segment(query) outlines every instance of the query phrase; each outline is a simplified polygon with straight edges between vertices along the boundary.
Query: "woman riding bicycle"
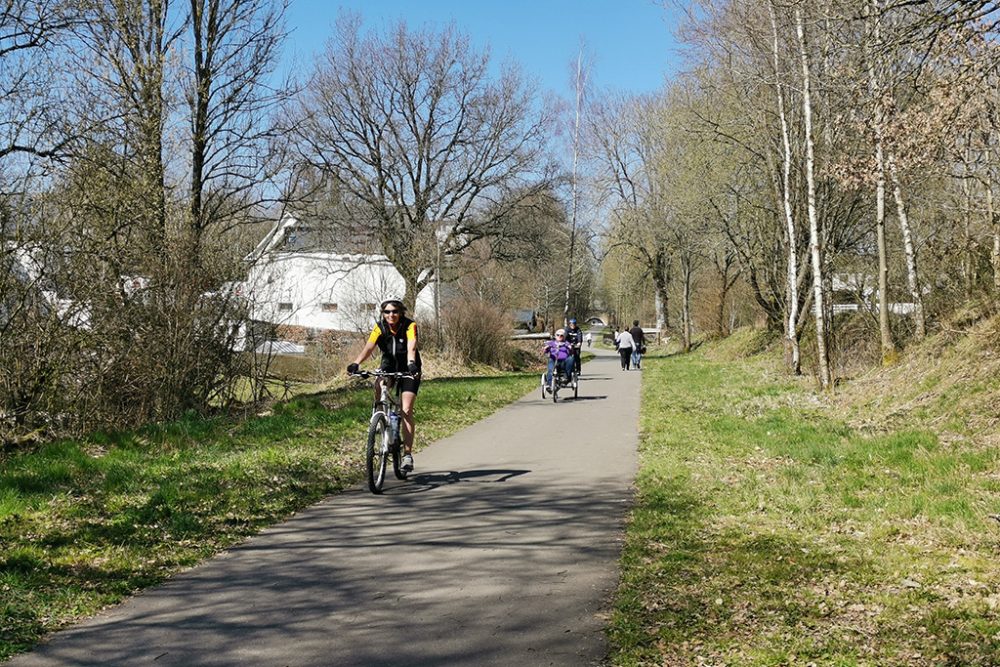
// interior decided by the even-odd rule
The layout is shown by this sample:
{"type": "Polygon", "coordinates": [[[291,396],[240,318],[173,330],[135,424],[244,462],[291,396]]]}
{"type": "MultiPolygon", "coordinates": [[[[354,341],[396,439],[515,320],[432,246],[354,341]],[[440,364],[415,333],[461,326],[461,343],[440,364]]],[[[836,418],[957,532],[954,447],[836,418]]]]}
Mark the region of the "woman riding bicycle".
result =
{"type": "MultiPolygon", "coordinates": [[[[413,409],[420,382],[421,360],[418,348],[416,323],[405,316],[406,308],[402,301],[390,298],[381,304],[381,317],[371,332],[366,343],[354,362],[348,365],[347,370],[349,374],[358,372],[360,364],[370,357],[377,346],[382,351],[381,369],[388,372],[413,373],[413,378],[400,378],[399,383],[403,428],[403,442],[404,454],[401,467],[407,472],[413,469],[412,449],[415,431],[413,409]]],[[[375,400],[379,400],[382,381],[392,382],[381,378],[375,384],[375,400]]]]}

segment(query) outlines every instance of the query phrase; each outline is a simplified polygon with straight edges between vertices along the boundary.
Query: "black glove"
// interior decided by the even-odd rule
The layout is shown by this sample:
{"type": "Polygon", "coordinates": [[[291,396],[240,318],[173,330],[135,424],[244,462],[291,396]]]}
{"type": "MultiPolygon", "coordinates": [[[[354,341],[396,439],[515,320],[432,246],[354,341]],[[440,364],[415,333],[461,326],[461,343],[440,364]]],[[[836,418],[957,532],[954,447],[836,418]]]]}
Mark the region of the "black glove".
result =
{"type": "Polygon", "coordinates": [[[350,363],[347,367],[347,373],[350,374],[354,374],[358,372],[359,370],[359,365],[356,363],[350,363]]]}
{"type": "Polygon", "coordinates": [[[407,366],[408,373],[415,375],[419,373],[420,369],[419,365],[415,362],[409,362],[407,366]]]}

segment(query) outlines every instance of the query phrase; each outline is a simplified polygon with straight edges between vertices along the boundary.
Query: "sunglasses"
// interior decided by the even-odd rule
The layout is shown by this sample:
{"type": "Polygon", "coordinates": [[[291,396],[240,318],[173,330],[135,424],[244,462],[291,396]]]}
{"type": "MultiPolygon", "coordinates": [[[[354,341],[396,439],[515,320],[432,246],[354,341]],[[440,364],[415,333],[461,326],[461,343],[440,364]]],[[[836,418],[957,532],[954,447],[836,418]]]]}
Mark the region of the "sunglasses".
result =
{"type": "Polygon", "coordinates": [[[556,334],[556,337],[566,337],[562,334],[556,334]]]}
{"type": "Polygon", "coordinates": [[[388,315],[398,314],[401,312],[398,310],[383,310],[382,313],[388,315]]]}

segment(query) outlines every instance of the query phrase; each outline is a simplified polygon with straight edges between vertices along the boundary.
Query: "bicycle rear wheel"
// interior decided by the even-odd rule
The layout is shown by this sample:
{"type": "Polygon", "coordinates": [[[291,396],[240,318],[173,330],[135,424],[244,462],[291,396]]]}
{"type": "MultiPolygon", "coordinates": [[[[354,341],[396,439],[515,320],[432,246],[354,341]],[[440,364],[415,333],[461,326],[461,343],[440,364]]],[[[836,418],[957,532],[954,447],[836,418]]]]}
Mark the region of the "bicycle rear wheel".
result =
{"type": "Polygon", "coordinates": [[[377,494],[381,494],[386,472],[389,454],[389,430],[387,421],[384,414],[380,413],[373,417],[369,430],[366,451],[366,470],[369,488],[371,492],[377,494]]]}

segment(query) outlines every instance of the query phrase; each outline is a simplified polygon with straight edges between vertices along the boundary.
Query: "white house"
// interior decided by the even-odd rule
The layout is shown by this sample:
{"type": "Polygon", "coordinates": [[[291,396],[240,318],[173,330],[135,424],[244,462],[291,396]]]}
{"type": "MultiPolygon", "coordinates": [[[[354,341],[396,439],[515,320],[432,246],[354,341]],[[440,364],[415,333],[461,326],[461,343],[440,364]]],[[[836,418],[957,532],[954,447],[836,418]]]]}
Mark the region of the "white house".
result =
{"type": "Polygon", "coordinates": [[[15,282],[19,283],[23,290],[22,296],[11,298],[8,294],[8,302],[0,301],[0,325],[6,323],[14,311],[25,305],[29,305],[45,316],[54,314],[67,326],[86,329],[90,327],[90,309],[85,305],[68,298],[61,297],[46,278],[44,253],[42,247],[17,246],[13,244],[7,244],[4,249],[7,256],[4,269],[8,271],[15,282]],[[27,303],[18,303],[19,298],[27,299],[27,303]]]}
{"type": "MultiPolygon", "coordinates": [[[[374,324],[379,304],[387,298],[402,298],[405,290],[404,280],[384,255],[368,254],[346,254],[311,246],[304,240],[311,230],[297,219],[286,215],[275,226],[247,258],[250,266],[243,290],[251,305],[252,319],[275,324],[317,330],[366,331],[374,324]]],[[[434,284],[422,290],[417,299],[417,312],[433,312],[434,284]]]]}
{"type": "MultiPolygon", "coordinates": [[[[873,275],[857,273],[839,273],[832,276],[832,290],[834,297],[832,308],[833,314],[837,314],[858,311],[863,303],[873,312],[878,312],[877,286],[873,275]]],[[[908,315],[913,313],[915,309],[915,304],[911,302],[889,302],[888,307],[889,312],[899,315],[908,315]]]]}

